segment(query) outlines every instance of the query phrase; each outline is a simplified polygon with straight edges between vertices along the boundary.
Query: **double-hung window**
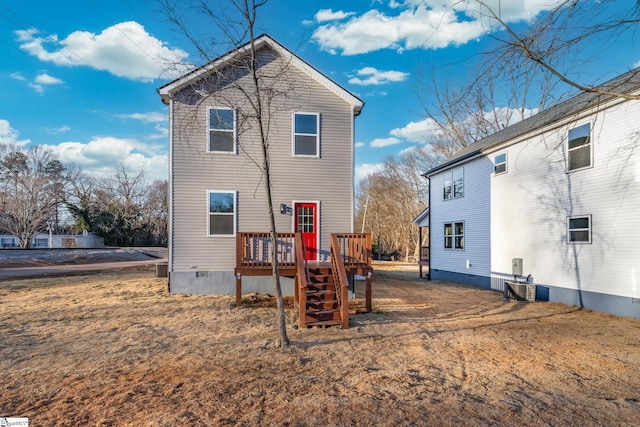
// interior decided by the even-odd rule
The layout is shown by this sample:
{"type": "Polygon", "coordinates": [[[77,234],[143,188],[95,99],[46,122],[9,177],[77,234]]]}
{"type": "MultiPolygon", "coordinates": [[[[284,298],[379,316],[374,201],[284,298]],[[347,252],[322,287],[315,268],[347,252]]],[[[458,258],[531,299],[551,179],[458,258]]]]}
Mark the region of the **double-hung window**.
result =
{"type": "Polygon", "coordinates": [[[592,166],[592,147],[590,135],[590,124],[587,123],[569,130],[568,135],[568,142],[567,153],[568,163],[567,170],[571,171],[592,166]]]}
{"type": "Polygon", "coordinates": [[[213,152],[236,153],[236,114],[235,110],[227,108],[209,108],[209,125],[208,146],[207,148],[208,152],[213,152]]]}
{"type": "Polygon", "coordinates": [[[297,112],[293,114],[293,145],[292,150],[294,156],[298,156],[319,157],[320,131],[320,115],[317,113],[307,113],[297,112]]]}
{"type": "Polygon", "coordinates": [[[446,200],[454,198],[458,198],[463,197],[464,193],[464,177],[463,168],[459,167],[443,174],[443,199],[446,200]]]}
{"type": "Polygon", "coordinates": [[[236,192],[222,191],[217,191],[209,190],[207,196],[208,196],[207,205],[207,236],[231,236],[235,235],[236,229],[236,192]]]}
{"type": "Polygon", "coordinates": [[[506,153],[503,153],[496,155],[494,159],[494,174],[496,175],[504,173],[508,172],[507,171],[507,155],[506,153]]]}
{"type": "Polygon", "coordinates": [[[464,222],[454,222],[450,223],[444,223],[444,248],[447,249],[464,250],[464,222]]]}
{"type": "Polygon", "coordinates": [[[587,215],[583,216],[567,217],[567,243],[591,243],[591,215],[587,215]]]}

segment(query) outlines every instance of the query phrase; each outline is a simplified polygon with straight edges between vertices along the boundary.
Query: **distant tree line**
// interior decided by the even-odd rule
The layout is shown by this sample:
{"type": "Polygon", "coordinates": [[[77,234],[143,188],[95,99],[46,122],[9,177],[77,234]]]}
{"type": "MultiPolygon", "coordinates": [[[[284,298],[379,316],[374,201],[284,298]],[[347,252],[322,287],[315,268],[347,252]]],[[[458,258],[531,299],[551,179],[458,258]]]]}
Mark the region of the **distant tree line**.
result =
{"type": "Polygon", "coordinates": [[[90,176],[74,166],[63,164],[52,150],[41,146],[27,148],[15,145],[0,145],[0,234],[12,234],[17,237],[21,248],[28,248],[35,235],[52,227],[57,234],[77,234],[86,230],[104,237],[106,246],[163,246],[167,244],[167,199],[168,184],[166,180],[159,180],[149,183],[145,181],[143,172],[134,173],[121,165],[114,173],[98,178],[90,176]]]}
{"type": "Polygon", "coordinates": [[[420,175],[435,165],[442,158],[436,155],[426,146],[420,146],[395,156],[389,156],[384,159],[381,169],[360,181],[356,193],[356,202],[355,223],[356,231],[371,232],[373,240],[375,257],[385,258],[406,259],[411,256],[418,256],[421,244],[419,240],[418,227],[411,222],[427,207],[428,193],[428,181],[420,175]]]}

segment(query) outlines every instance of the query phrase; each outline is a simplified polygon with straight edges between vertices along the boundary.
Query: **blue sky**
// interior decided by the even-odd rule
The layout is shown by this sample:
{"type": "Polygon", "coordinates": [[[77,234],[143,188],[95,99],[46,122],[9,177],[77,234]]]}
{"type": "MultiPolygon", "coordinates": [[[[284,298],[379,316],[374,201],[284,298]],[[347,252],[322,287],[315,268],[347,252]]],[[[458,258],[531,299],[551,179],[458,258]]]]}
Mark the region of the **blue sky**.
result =
{"type": "MultiPolygon", "coordinates": [[[[174,77],[166,64],[178,62],[202,65],[191,44],[168,23],[155,0],[116,0],[101,3],[96,0],[36,1],[23,2],[0,0],[0,144],[13,143],[29,146],[36,144],[51,146],[62,159],[96,175],[108,173],[121,164],[133,170],[143,169],[148,179],[167,178],[167,111],[155,90],[174,77]]],[[[429,75],[447,67],[447,78],[455,81],[473,73],[477,53],[487,48],[489,24],[473,13],[473,5],[455,0],[355,1],[309,1],[271,0],[259,11],[258,33],[266,32],[316,68],[365,101],[363,112],[356,120],[356,172],[358,177],[374,170],[384,157],[428,141],[429,128],[417,94],[417,74],[429,75]]],[[[612,57],[602,59],[590,68],[591,75],[610,78],[632,68],[640,59],[637,48],[619,42],[609,53],[612,57]]],[[[500,2],[502,18],[515,25],[525,25],[528,20],[552,6],[553,0],[501,1],[487,0],[495,9],[500,2]]],[[[188,18],[193,31],[216,35],[214,27],[195,15],[188,18]]],[[[211,57],[224,53],[222,46],[211,57]]]]}

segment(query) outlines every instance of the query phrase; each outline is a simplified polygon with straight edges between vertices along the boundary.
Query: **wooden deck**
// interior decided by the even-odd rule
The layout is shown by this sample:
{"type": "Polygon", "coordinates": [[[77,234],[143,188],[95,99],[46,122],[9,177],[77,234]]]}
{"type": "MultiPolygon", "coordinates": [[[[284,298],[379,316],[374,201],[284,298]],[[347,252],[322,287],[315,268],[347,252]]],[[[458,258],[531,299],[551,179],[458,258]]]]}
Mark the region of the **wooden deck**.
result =
{"type": "Polygon", "coordinates": [[[307,299],[307,293],[311,293],[310,288],[317,288],[316,276],[332,275],[332,279],[322,279],[332,284],[327,287],[332,289],[339,307],[334,310],[340,310],[340,319],[317,321],[323,324],[340,324],[343,328],[348,327],[348,300],[346,288],[348,284],[348,276],[364,276],[366,283],[366,310],[371,311],[371,279],[373,271],[371,260],[371,235],[354,233],[331,235],[331,261],[323,262],[304,260],[302,240],[296,233],[278,233],[276,241],[275,251],[270,233],[260,232],[241,232],[236,235],[236,266],[234,272],[236,279],[236,307],[242,303],[242,276],[269,276],[273,274],[273,256],[277,257],[280,276],[295,278],[296,303],[306,311],[301,312],[301,327],[313,325],[313,321],[303,321],[317,316],[310,307],[311,303],[307,299]]]}

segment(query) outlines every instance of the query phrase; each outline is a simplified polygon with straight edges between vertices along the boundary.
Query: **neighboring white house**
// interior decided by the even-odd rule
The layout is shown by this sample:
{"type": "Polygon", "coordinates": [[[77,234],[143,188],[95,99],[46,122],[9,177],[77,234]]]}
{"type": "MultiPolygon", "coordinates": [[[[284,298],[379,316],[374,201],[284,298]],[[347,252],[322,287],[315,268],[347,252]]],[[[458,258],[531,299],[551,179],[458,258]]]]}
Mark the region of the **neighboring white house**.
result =
{"type": "MultiPolygon", "coordinates": [[[[430,181],[431,279],[456,281],[502,291],[505,280],[514,279],[513,273],[521,266],[522,274],[518,279],[535,283],[537,300],[558,302],[623,316],[640,317],[640,229],[634,226],[637,213],[640,209],[640,101],[590,93],[583,93],[461,150],[442,164],[424,174],[430,181]]],[[[638,96],[640,92],[640,69],[635,69],[604,84],[599,88],[638,96]]]]}
{"type": "MultiPolygon", "coordinates": [[[[50,239],[50,234],[42,232],[35,235],[31,241],[30,248],[100,248],[104,247],[104,238],[92,233],[73,235],[52,234],[50,239]]],[[[16,236],[9,234],[4,234],[0,236],[0,249],[13,248],[19,247],[19,240],[16,236]]]]}
{"type": "MultiPolygon", "coordinates": [[[[169,106],[170,135],[169,140],[169,279],[171,292],[201,294],[231,294],[235,293],[236,235],[241,232],[266,232],[270,230],[262,167],[262,150],[251,104],[258,99],[247,99],[246,94],[254,94],[253,81],[247,70],[251,47],[248,43],[158,89],[162,101],[169,106]]],[[[328,259],[331,233],[353,232],[354,168],[354,119],[361,111],[364,103],[268,36],[264,35],[255,40],[258,70],[265,92],[261,94],[268,121],[268,135],[273,197],[278,232],[303,231],[310,259],[324,261],[328,259]]],[[[244,292],[273,292],[272,279],[262,277],[246,277],[243,284],[244,292]]],[[[288,280],[283,292],[292,294],[292,280],[288,280]]]]}

